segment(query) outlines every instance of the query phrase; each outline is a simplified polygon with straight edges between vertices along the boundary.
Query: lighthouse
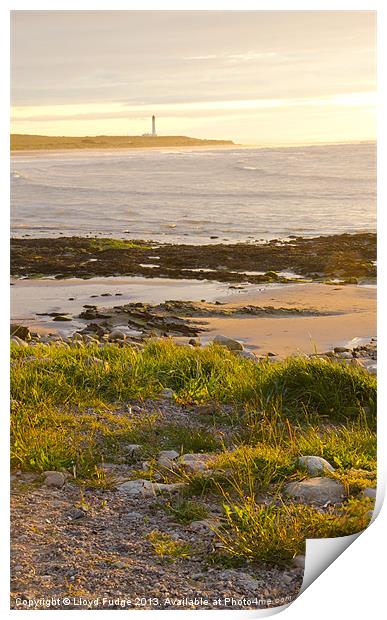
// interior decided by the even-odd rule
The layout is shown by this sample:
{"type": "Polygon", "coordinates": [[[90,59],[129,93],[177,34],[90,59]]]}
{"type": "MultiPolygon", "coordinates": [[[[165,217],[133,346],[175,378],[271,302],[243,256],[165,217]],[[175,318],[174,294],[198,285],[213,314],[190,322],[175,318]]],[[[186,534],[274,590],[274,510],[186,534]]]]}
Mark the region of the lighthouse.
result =
{"type": "Polygon", "coordinates": [[[156,136],[156,120],[155,115],[152,115],[152,136],[156,136]]]}

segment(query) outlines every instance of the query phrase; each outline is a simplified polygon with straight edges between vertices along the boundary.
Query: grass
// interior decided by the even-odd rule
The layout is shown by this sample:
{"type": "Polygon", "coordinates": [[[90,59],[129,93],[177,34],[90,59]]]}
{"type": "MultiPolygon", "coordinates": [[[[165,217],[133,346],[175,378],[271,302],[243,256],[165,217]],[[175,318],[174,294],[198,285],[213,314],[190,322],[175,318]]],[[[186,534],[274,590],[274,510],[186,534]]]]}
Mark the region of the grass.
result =
{"type": "Polygon", "coordinates": [[[172,536],[167,533],[161,532],[158,530],[154,530],[148,534],[147,538],[150,543],[155,554],[161,558],[171,562],[179,558],[187,558],[191,556],[191,549],[190,545],[174,539],[172,536]]]}
{"type": "Polygon", "coordinates": [[[202,520],[209,517],[209,509],[202,503],[197,501],[181,498],[179,498],[174,501],[163,505],[165,510],[177,521],[180,523],[187,524],[193,521],[202,520]]]}
{"type": "MultiPolygon", "coordinates": [[[[133,471],[133,476],[152,478],[158,471],[156,455],[162,449],[174,449],[181,453],[213,452],[210,474],[192,473],[182,470],[161,472],[164,481],[182,480],[189,484],[182,496],[161,505],[175,521],[185,524],[212,516],[206,506],[213,502],[224,510],[223,521],[216,534],[222,545],[222,561],[264,561],[281,564],[303,551],[306,537],[340,536],[360,531],[367,526],[372,501],[359,495],[362,488],[376,486],[376,436],[375,431],[376,379],[361,368],[319,359],[292,358],[273,365],[266,361],[257,363],[241,358],[218,346],[195,348],[181,347],[166,339],[150,342],[141,350],[115,344],[100,348],[94,344],[79,344],[69,347],[42,345],[24,347],[12,344],[11,386],[12,390],[11,435],[12,466],[27,470],[68,470],[85,486],[102,489],[111,488],[115,482],[99,467],[103,461],[124,462],[127,443],[141,443],[144,457],[149,459],[150,471],[133,471]],[[300,455],[322,456],[336,468],[327,475],[342,481],[349,498],[340,508],[322,509],[282,502],[282,488],[287,481],[304,479],[307,474],[296,462],[300,455]],[[128,402],[159,398],[166,387],[173,391],[172,406],[180,405],[181,422],[164,421],[158,412],[131,415],[128,402]],[[101,359],[105,364],[89,365],[90,357],[101,359]],[[211,408],[211,417],[201,414],[207,403],[211,408]],[[186,424],[184,416],[198,416],[186,424]]],[[[190,556],[189,546],[157,530],[147,537],[155,554],[167,560],[190,556]]]]}
{"type": "Polygon", "coordinates": [[[226,524],[215,532],[222,544],[223,550],[226,555],[232,558],[280,564],[289,560],[299,554],[305,554],[305,538],[322,538],[343,536],[359,532],[366,528],[370,520],[369,512],[373,504],[366,498],[361,500],[354,499],[350,501],[339,511],[323,512],[311,506],[297,505],[264,506],[257,503],[253,496],[244,497],[242,504],[225,503],[224,507],[226,524]]]}

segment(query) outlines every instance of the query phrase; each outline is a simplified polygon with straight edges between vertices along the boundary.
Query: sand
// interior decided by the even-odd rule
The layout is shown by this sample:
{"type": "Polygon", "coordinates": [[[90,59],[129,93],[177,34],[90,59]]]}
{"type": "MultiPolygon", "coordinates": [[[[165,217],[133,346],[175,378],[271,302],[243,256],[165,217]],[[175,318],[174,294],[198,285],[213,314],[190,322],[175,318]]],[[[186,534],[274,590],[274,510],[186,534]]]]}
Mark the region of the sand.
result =
{"type": "Polygon", "coordinates": [[[211,339],[216,334],[222,334],[242,340],[249,349],[261,353],[272,352],[282,357],[298,352],[308,353],[323,352],[337,346],[346,345],[355,338],[366,339],[376,336],[376,287],[352,286],[335,287],[322,284],[299,284],[292,286],[277,287],[270,289],[266,288],[258,293],[240,293],[230,306],[251,304],[279,307],[313,308],[317,310],[335,312],[334,316],[323,316],[301,317],[295,316],[283,318],[273,317],[214,318],[207,321],[207,326],[211,331],[205,335],[204,340],[211,339]]]}

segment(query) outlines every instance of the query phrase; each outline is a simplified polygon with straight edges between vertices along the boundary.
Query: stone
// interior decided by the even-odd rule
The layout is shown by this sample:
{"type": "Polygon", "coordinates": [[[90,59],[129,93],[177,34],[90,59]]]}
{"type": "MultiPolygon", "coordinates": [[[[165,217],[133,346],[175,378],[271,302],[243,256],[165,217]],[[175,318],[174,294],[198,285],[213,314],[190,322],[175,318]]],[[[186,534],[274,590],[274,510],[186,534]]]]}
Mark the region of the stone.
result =
{"type": "Polygon", "coordinates": [[[121,330],[115,329],[111,331],[109,335],[109,339],[110,341],[125,340],[126,338],[126,336],[121,330]]]}
{"type": "Polygon", "coordinates": [[[376,364],[372,364],[367,367],[367,371],[372,375],[377,375],[377,366],[376,364]]]}
{"type": "Polygon", "coordinates": [[[339,359],[347,359],[352,360],[353,357],[351,352],[341,352],[336,354],[339,359]]]}
{"type": "Polygon", "coordinates": [[[10,341],[20,346],[24,347],[28,347],[28,343],[24,340],[20,338],[17,336],[12,336],[10,341]]]}
{"type": "Polygon", "coordinates": [[[171,493],[179,491],[186,486],[184,483],[170,483],[172,484],[155,483],[148,480],[140,479],[132,480],[119,485],[117,488],[118,491],[123,492],[131,496],[154,496],[160,492],[169,492],[171,493]]]}
{"type": "Polygon", "coordinates": [[[318,456],[302,456],[298,458],[298,464],[307,470],[309,474],[313,475],[317,475],[326,471],[335,471],[334,467],[327,461],[323,458],[318,456]]]}
{"type": "Polygon", "coordinates": [[[251,351],[243,350],[238,353],[239,357],[242,357],[246,359],[249,359],[253,361],[257,362],[258,360],[257,356],[252,352],[251,351]]]}
{"type": "Polygon", "coordinates": [[[78,520],[83,518],[86,516],[86,512],[84,510],[77,508],[73,508],[73,509],[69,511],[68,516],[71,520],[78,520]]]}
{"type": "Polygon", "coordinates": [[[351,352],[351,349],[349,348],[344,347],[340,346],[336,346],[338,347],[334,347],[334,349],[333,349],[335,353],[342,353],[351,352]]]}
{"type": "Polygon", "coordinates": [[[208,462],[215,457],[214,455],[206,453],[200,453],[196,454],[185,454],[181,456],[178,460],[179,465],[183,466],[187,470],[193,472],[199,472],[208,469],[208,462]]]}
{"type": "Polygon", "coordinates": [[[25,341],[27,341],[31,340],[31,334],[28,327],[18,324],[11,324],[10,327],[10,334],[11,336],[15,336],[25,341]]]}
{"type": "Polygon", "coordinates": [[[297,555],[292,559],[291,563],[295,568],[299,568],[304,569],[305,567],[305,556],[303,555],[297,555]]]}
{"type": "Polygon", "coordinates": [[[64,315],[58,315],[53,318],[53,321],[65,322],[72,321],[72,318],[68,316],[64,315]]]}
{"type": "Polygon", "coordinates": [[[51,472],[45,472],[45,475],[44,484],[49,487],[58,488],[62,488],[65,483],[65,477],[63,473],[61,472],[53,471],[49,471],[51,472]]]}
{"type": "Polygon", "coordinates": [[[160,466],[172,469],[175,465],[175,460],[178,456],[179,458],[179,453],[177,451],[173,450],[166,450],[160,452],[157,459],[157,462],[160,466]]]}
{"type": "Polygon", "coordinates": [[[244,349],[243,344],[238,341],[232,338],[222,335],[216,335],[213,341],[215,343],[225,347],[231,351],[243,351],[244,349]]]}
{"type": "Polygon", "coordinates": [[[133,459],[137,459],[139,458],[142,451],[142,446],[139,444],[128,444],[125,446],[126,456],[133,459]]]}
{"type": "Polygon", "coordinates": [[[364,497],[369,497],[367,498],[375,499],[376,497],[376,490],[375,488],[367,487],[369,488],[365,488],[362,493],[364,497]]]}
{"type": "Polygon", "coordinates": [[[215,536],[215,528],[219,525],[219,521],[214,520],[210,519],[202,519],[204,520],[199,520],[191,522],[189,526],[190,530],[200,533],[206,533],[211,536],[215,536]]]}
{"type": "Polygon", "coordinates": [[[161,394],[163,397],[168,399],[172,399],[174,395],[174,391],[173,390],[168,388],[164,388],[161,393],[161,394]]]}
{"type": "Polygon", "coordinates": [[[313,504],[324,505],[328,503],[336,503],[341,502],[345,495],[345,490],[343,484],[337,481],[327,477],[316,477],[301,481],[288,483],[285,487],[285,493],[292,498],[306,504],[313,504]]]}

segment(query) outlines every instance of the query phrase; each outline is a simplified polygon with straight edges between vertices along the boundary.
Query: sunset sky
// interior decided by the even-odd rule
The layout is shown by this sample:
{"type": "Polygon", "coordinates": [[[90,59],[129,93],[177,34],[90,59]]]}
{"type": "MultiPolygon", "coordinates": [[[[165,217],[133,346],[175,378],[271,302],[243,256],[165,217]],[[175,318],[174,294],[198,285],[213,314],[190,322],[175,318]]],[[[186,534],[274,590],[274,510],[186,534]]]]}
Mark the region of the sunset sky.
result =
{"type": "Polygon", "coordinates": [[[12,16],[12,132],[51,135],[141,134],[150,130],[150,116],[156,114],[158,135],[183,135],[206,138],[229,139],[246,144],[279,144],[375,140],[376,70],[376,17],[374,12],[292,11],[159,12],[111,11],[13,11],[12,16]]]}

